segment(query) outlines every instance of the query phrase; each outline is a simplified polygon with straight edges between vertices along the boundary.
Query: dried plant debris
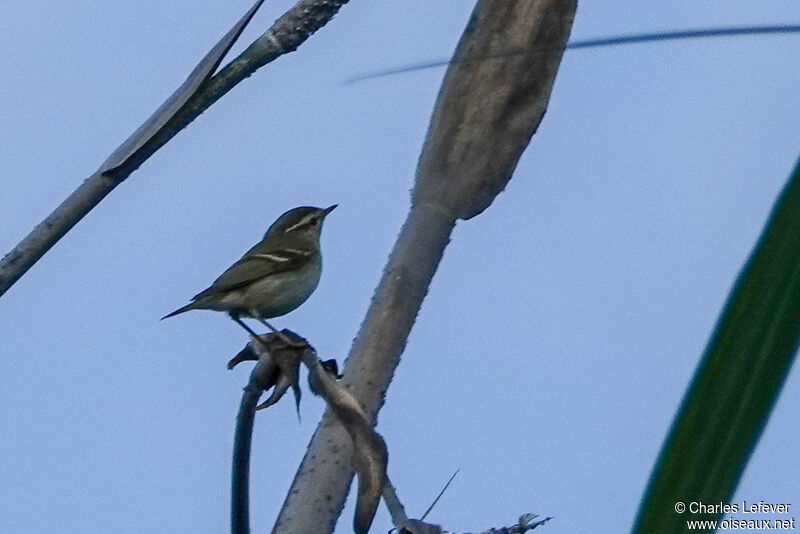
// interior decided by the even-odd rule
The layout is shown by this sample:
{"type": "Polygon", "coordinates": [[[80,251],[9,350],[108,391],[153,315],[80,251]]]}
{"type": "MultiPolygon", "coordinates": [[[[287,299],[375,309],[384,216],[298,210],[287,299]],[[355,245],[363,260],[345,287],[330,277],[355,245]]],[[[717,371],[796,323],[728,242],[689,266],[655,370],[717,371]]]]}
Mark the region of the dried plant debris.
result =
{"type": "MultiPolygon", "coordinates": [[[[339,372],[337,363],[335,359],[328,359],[330,360],[320,361],[320,365],[323,371],[331,377],[338,380],[342,378],[342,376],[339,372]]],[[[320,396],[321,394],[317,385],[316,373],[309,372],[308,379],[309,388],[312,393],[317,396],[320,396]]]]}
{"type": "Polygon", "coordinates": [[[517,524],[507,527],[493,528],[483,531],[478,534],[523,534],[545,524],[553,518],[551,517],[546,517],[541,519],[540,520],[538,514],[528,513],[520,516],[517,524]]]}
{"type": "Polygon", "coordinates": [[[301,396],[299,385],[299,368],[301,361],[309,368],[309,387],[313,393],[322,397],[350,435],[353,443],[353,465],[358,477],[358,495],[353,529],[358,534],[367,534],[372,523],[387,479],[386,472],[388,453],[385,441],[374,429],[362,407],[351,393],[338,385],[336,381],[341,377],[335,360],[320,361],[316,355],[316,351],[302,338],[289,330],[284,329],[279,333],[270,333],[251,338],[250,343],[228,363],[229,369],[244,361],[258,361],[256,370],[259,375],[254,385],[264,391],[274,388],[268,399],[256,407],[256,411],[265,408],[278,402],[291,386],[294,392],[299,415],[299,404],[301,396]]]}
{"type": "Polygon", "coordinates": [[[374,429],[362,407],[351,393],[338,385],[335,380],[338,375],[338,370],[330,360],[321,363],[312,350],[308,350],[304,356],[304,360],[310,371],[309,381],[311,389],[324,398],[330,408],[348,432],[353,442],[353,465],[358,477],[358,493],[354,523],[354,531],[358,534],[366,534],[373,521],[386,481],[386,470],[388,462],[388,451],[384,440],[374,429]]]}
{"type": "Polygon", "coordinates": [[[429,524],[417,519],[408,519],[390,532],[393,534],[443,534],[445,531],[438,525],[429,524]]]}
{"type": "MultiPolygon", "coordinates": [[[[241,362],[250,360],[259,361],[262,375],[258,385],[265,391],[274,388],[268,399],[256,407],[257,411],[273,405],[279,401],[291,386],[294,393],[296,408],[299,418],[299,406],[301,398],[301,391],[299,385],[299,368],[301,361],[300,357],[303,350],[295,346],[288,346],[282,338],[274,333],[268,333],[251,339],[245,348],[227,363],[230,370],[241,362]]],[[[285,330],[280,333],[294,340],[297,336],[290,331],[285,330]]]]}
{"type": "MultiPolygon", "coordinates": [[[[522,515],[518,520],[517,524],[507,527],[493,528],[483,531],[477,534],[523,534],[543,525],[553,518],[549,517],[539,519],[538,514],[528,513],[522,515]]],[[[442,526],[427,523],[416,519],[410,519],[403,522],[390,531],[390,534],[455,534],[442,529],[442,526]]]]}

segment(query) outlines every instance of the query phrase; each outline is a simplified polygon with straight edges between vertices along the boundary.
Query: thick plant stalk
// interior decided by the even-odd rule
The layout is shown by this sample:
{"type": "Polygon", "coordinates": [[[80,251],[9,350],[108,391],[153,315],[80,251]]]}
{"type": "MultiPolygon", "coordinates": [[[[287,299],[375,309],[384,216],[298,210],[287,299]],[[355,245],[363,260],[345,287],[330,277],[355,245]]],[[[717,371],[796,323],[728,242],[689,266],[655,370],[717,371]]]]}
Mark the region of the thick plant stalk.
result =
{"type": "MultiPolygon", "coordinates": [[[[383,310],[383,313],[369,313],[348,359],[344,384],[357,398],[373,420],[383,400],[383,393],[390,380],[423,297],[440,259],[454,224],[454,219],[440,211],[424,208],[412,210],[392,253],[381,283],[372,302],[371,309],[383,310]],[[391,355],[393,358],[368,358],[369,354],[391,355]],[[356,380],[348,378],[347,372],[356,375],[356,380]]],[[[297,474],[273,532],[288,533],[302,532],[311,534],[332,532],[336,520],[340,514],[353,473],[350,462],[352,453],[351,439],[330,411],[326,411],[297,474]]]]}
{"type": "MultiPolygon", "coordinates": [[[[576,8],[576,0],[479,0],[444,79],[418,166],[411,207],[345,365],[344,384],[354,394],[374,422],[427,290],[458,219],[469,219],[486,209],[506,184],[544,114],[576,8]],[[530,54],[503,54],[508,52],[547,48],[530,54]],[[489,55],[499,57],[481,61],[468,61],[489,55]]],[[[326,534],[332,532],[345,500],[352,476],[350,439],[331,414],[326,413],[313,437],[274,528],[274,534],[326,534]]]]}
{"type": "Polygon", "coordinates": [[[276,21],[265,33],[217,74],[205,82],[193,96],[145,143],[120,166],[106,164],[88,178],[41,223],[12,250],[0,260],[0,297],[79,221],[116,187],[173,137],[231,89],[266,64],[285,54],[293,51],[309,37],[328,22],[348,0],[301,0],[276,21]]]}
{"type": "Polygon", "coordinates": [[[655,466],[632,532],[636,534],[659,533],[667,534],[687,532],[687,520],[718,520],[722,514],[691,513],[691,502],[702,502],[706,504],[729,503],[750,456],[767,422],[795,356],[800,338],[800,184],[800,161],[791,178],[777,202],[755,249],[738,278],[680,408],[655,466]],[[680,503],[687,507],[680,511],[680,503]]]}

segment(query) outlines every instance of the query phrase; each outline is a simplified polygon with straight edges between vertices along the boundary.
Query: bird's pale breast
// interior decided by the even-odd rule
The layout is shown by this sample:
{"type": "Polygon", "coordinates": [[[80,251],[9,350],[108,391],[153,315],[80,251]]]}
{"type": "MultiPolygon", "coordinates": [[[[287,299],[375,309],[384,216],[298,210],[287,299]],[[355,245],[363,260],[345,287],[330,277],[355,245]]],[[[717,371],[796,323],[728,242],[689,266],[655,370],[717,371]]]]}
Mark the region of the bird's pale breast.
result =
{"type": "Polygon", "coordinates": [[[248,313],[258,312],[260,318],[267,319],[284,315],[294,310],[306,301],[318,286],[321,274],[321,256],[317,254],[300,269],[275,273],[249,285],[246,289],[242,291],[241,298],[248,313]]]}

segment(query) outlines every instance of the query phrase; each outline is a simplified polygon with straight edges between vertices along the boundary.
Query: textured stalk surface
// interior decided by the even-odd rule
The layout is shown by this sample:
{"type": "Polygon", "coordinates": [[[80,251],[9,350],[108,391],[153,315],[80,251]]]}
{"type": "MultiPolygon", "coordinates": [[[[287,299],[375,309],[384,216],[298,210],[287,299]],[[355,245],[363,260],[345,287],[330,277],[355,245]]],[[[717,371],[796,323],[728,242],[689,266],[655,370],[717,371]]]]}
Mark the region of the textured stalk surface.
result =
{"type": "MultiPolygon", "coordinates": [[[[374,423],[411,330],[457,220],[476,216],[486,209],[504,188],[544,114],[575,14],[576,0],[478,0],[441,87],[417,169],[410,210],[346,363],[343,382],[374,423]],[[485,61],[471,61],[485,57],[487,53],[498,58],[485,61]]],[[[326,413],[310,444],[273,530],[274,534],[326,534],[332,532],[343,507],[353,474],[351,439],[330,413],[326,413]]]]}

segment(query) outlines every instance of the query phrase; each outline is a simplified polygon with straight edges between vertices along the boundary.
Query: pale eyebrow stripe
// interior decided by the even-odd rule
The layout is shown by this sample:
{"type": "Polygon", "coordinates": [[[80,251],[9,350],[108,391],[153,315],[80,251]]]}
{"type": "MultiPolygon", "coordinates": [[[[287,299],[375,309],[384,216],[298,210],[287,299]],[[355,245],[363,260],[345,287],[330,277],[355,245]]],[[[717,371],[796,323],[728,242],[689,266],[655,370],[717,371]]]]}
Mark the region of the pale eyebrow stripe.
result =
{"type": "Polygon", "coordinates": [[[317,216],[313,213],[306,216],[297,223],[291,226],[284,231],[287,233],[297,228],[301,227],[310,223],[312,219],[313,219],[317,216]]]}

